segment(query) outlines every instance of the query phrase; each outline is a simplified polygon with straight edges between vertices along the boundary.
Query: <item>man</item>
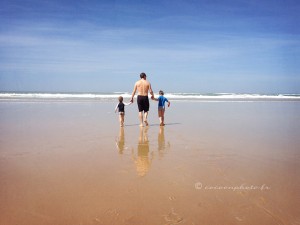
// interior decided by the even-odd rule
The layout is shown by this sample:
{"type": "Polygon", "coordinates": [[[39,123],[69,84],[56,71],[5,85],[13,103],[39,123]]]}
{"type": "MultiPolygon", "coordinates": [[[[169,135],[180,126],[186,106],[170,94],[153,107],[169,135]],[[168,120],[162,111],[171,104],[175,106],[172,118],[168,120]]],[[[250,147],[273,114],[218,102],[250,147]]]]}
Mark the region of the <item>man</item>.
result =
{"type": "Polygon", "coordinates": [[[151,95],[151,99],[155,98],[152,90],[151,85],[146,79],[146,75],[145,73],[141,73],[140,76],[141,79],[135,83],[133,92],[132,93],[131,103],[132,102],[135,95],[136,91],[138,91],[137,102],[139,111],[139,115],[140,125],[142,128],[144,122],[147,127],[148,125],[147,119],[148,115],[149,107],[149,102],[148,93],[149,91],[151,95]]]}

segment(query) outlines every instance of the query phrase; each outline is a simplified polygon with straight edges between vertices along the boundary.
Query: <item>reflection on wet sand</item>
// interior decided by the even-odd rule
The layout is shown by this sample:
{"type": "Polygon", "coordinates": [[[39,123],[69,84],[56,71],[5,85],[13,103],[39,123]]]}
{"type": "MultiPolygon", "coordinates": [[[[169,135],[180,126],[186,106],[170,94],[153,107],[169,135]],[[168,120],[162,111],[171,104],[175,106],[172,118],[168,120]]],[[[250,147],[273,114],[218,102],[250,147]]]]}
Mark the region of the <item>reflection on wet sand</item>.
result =
{"type": "MultiPolygon", "coordinates": [[[[148,172],[152,163],[152,161],[156,152],[150,150],[150,146],[149,142],[148,133],[149,127],[140,127],[137,147],[132,147],[131,153],[136,169],[138,176],[145,176],[148,172]]],[[[161,158],[164,156],[166,150],[170,148],[170,142],[165,140],[164,127],[161,126],[158,131],[157,142],[158,157],[161,158]]],[[[116,146],[120,155],[127,154],[124,152],[127,148],[126,145],[125,136],[125,132],[124,127],[120,127],[118,137],[116,137],[116,146]]]]}
{"type": "Polygon", "coordinates": [[[123,154],[123,153],[125,149],[125,138],[124,131],[124,127],[120,127],[119,136],[116,140],[116,145],[119,151],[119,154],[123,154]]]}
{"type": "Polygon", "coordinates": [[[158,137],[158,153],[160,158],[161,158],[165,155],[164,154],[165,149],[169,149],[170,148],[170,144],[168,141],[166,145],[164,130],[164,127],[162,126],[161,125],[159,130],[158,137]]]}
{"type": "Polygon", "coordinates": [[[149,127],[141,127],[140,129],[138,142],[137,151],[137,156],[133,151],[132,153],[132,157],[135,163],[137,172],[139,176],[145,176],[149,170],[150,168],[153,157],[152,153],[151,156],[151,158],[149,158],[149,146],[148,131],[149,127]]]}

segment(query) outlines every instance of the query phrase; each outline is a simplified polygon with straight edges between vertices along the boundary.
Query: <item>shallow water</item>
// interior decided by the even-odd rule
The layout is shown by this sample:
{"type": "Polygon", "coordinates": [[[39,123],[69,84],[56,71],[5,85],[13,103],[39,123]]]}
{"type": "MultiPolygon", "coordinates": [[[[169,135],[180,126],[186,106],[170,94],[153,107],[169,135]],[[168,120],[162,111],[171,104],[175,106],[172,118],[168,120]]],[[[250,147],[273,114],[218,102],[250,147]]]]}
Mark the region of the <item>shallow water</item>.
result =
{"type": "Polygon", "coordinates": [[[150,126],[145,128],[138,127],[137,110],[135,105],[126,107],[125,128],[119,128],[117,114],[113,113],[115,103],[78,102],[0,102],[0,224],[39,224],[193,224],[300,224],[299,176],[298,172],[300,155],[300,102],[173,102],[166,112],[166,127],[159,127],[155,106],[151,105],[149,120],[150,126]]]}

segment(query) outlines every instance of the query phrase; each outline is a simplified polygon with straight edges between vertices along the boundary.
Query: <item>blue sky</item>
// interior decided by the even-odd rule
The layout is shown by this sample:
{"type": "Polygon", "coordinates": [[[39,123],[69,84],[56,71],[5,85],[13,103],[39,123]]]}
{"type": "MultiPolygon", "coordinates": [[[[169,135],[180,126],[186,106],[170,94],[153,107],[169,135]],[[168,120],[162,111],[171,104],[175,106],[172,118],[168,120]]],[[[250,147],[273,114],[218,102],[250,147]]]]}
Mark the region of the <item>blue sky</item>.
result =
{"type": "Polygon", "coordinates": [[[300,93],[300,2],[296,0],[184,0],[139,1],[127,0],[121,1],[83,0],[79,1],[57,0],[0,0],[0,91],[91,92],[124,91],[131,92],[134,84],[141,72],[145,72],[155,91],[162,89],[166,92],[198,92],[202,93],[221,92],[258,93],[300,93]]]}

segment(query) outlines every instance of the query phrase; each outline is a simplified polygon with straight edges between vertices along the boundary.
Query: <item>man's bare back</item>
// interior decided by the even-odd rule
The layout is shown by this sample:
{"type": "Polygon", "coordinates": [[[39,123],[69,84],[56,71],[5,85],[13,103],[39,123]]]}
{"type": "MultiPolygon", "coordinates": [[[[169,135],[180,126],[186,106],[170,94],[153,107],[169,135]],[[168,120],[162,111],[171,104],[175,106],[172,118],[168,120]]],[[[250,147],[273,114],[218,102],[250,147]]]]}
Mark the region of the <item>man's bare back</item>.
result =
{"type": "Polygon", "coordinates": [[[148,96],[149,89],[151,94],[152,91],[151,86],[149,82],[146,80],[142,79],[138,81],[135,84],[136,87],[138,92],[138,95],[143,96],[148,96]]]}
{"type": "Polygon", "coordinates": [[[141,79],[135,83],[133,93],[132,91],[132,95],[131,102],[133,102],[134,94],[135,96],[136,91],[138,91],[138,95],[141,96],[148,96],[148,92],[150,92],[151,96],[151,98],[154,97],[153,94],[152,88],[150,82],[149,83],[146,79],[146,74],[143,78],[142,76],[141,79]]]}

